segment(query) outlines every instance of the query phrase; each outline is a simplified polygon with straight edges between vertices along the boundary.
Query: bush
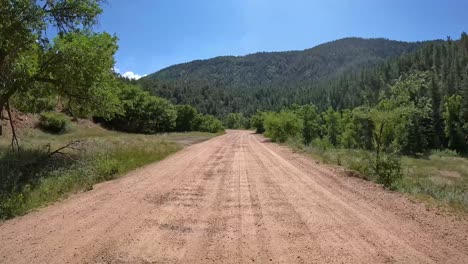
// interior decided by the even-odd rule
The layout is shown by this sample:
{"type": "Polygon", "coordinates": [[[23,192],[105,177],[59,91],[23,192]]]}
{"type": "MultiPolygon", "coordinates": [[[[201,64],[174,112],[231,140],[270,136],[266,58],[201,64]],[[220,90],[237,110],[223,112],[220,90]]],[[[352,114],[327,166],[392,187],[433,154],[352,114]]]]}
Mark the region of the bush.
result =
{"type": "Polygon", "coordinates": [[[175,131],[179,132],[183,132],[192,131],[193,127],[193,121],[197,114],[197,110],[191,106],[189,105],[177,105],[175,107],[177,114],[175,129],[175,131]]]}
{"type": "Polygon", "coordinates": [[[65,132],[68,128],[70,124],[70,121],[66,115],[60,113],[52,112],[45,112],[40,115],[40,122],[39,124],[42,129],[49,132],[54,133],[61,133],[65,132]]]}
{"type": "Polygon", "coordinates": [[[247,119],[240,113],[229,113],[229,114],[225,116],[224,121],[225,126],[229,129],[239,129],[246,128],[247,126],[247,119]]]}
{"type": "Polygon", "coordinates": [[[454,150],[445,149],[443,150],[432,150],[430,156],[445,157],[460,157],[460,155],[454,150]]]}
{"type": "Polygon", "coordinates": [[[374,161],[373,153],[369,152],[370,151],[356,150],[349,150],[346,154],[347,161],[346,161],[348,168],[354,171],[356,171],[362,174],[363,178],[370,180],[369,176],[372,176],[374,171],[373,168],[374,164],[373,159],[374,161]]]}
{"type": "Polygon", "coordinates": [[[224,127],[221,121],[211,115],[205,115],[199,114],[195,117],[194,122],[194,130],[202,132],[206,132],[215,133],[220,132],[224,130],[224,127]]]}
{"type": "Polygon", "coordinates": [[[96,166],[97,171],[97,175],[104,181],[113,179],[115,175],[119,173],[120,168],[119,167],[121,161],[104,156],[97,159],[100,162],[96,162],[95,166],[96,166]]]}
{"type": "Polygon", "coordinates": [[[326,137],[322,139],[321,138],[317,138],[313,140],[311,144],[312,144],[313,147],[322,152],[324,152],[332,148],[333,148],[333,144],[330,141],[328,137],[326,137]]]}
{"type": "Polygon", "coordinates": [[[383,184],[386,188],[395,189],[398,182],[402,179],[401,160],[398,156],[389,154],[381,155],[379,159],[375,159],[374,171],[374,175],[377,176],[377,182],[383,184]]]}
{"type": "Polygon", "coordinates": [[[265,132],[264,123],[266,112],[263,112],[257,111],[257,113],[251,117],[250,124],[252,127],[256,129],[256,133],[258,134],[262,134],[265,132]]]}
{"type": "Polygon", "coordinates": [[[108,126],[118,130],[135,133],[142,133],[149,134],[173,131],[176,125],[177,112],[174,106],[168,100],[150,95],[148,92],[142,90],[136,86],[128,85],[123,87],[118,96],[121,101],[121,112],[117,114],[110,119],[103,119],[104,123],[108,126]]]}
{"type": "Polygon", "coordinates": [[[295,113],[289,112],[284,111],[279,113],[270,113],[266,115],[265,120],[265,135],[275,141],[283,143],[289,138],[297,137],[301,133],[302,129],[302,123],[300,119],[295,113]]]}
{"type": "Polygon", "coordinates": [[[295,112],[299,115],[303,122],[303,129],[302,133],[303,141],[305,145],[309,145],[312,141],[320,136],[320,117],[317,108],[313,105],[304,105],[296,108],[295,112]]]}

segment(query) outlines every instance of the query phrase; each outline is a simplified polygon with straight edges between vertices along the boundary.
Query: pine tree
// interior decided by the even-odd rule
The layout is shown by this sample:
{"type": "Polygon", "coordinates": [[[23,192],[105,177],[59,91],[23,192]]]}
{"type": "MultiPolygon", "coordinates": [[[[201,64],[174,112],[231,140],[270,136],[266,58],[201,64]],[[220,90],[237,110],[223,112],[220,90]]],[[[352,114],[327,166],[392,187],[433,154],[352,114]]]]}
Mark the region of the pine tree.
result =
{"type": "MultiPolygon", "coordinates": [[[[465,69],[465,72],[463,78],[462,85],[463,105],[463,110],[462,108],[463,114],[463,118],[464,126],[463,126],[465,138],[465,145],[468,146],[468,65],[465,69]]],[[[468,43],[468,38],[467,40],[467,45],[468,43]]]]}
{"type": "Polygon", "coordinates": [[[432,137],[432,141],[430,144],[431,148],[439,149],[442,147],[443,141],[442,136],[443,138],[443,126],[441,116],[441,104],[442,102],[437,79],[437,74],[433,72],[430,84],[430,88],[432,103],[432,115],[431,113],[432,121],[432,125],[433,125],[431,133],[432,137]]]}

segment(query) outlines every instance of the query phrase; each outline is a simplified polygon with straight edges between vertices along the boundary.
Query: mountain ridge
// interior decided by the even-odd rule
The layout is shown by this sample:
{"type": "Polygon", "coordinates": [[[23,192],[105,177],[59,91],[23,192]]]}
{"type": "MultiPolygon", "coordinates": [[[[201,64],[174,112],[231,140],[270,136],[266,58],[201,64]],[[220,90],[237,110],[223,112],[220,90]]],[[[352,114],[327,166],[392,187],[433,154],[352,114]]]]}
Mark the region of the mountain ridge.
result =
{"type": "MultiPolygon", "coordinates": [[[[308,56],[312,55],[319,56],[316,51],[322,49],[336,48],[336,44],[339,44],[343,42],[348,42],[347,45],[353,45],[357,48],[362,47],[363,42],[373,42],[377,41],[381,42],[385,42],[398,45],[404,45],[408,46],[408,50],[402,50],[405,52],[411,51],[416,47],[427,41],[412,42],[392,40],[385,38],[371,38],[349,37],[335,40],[320,44],[313,47],[301,50],[273,51],[261,51],[243,55],[223,55],[205,59],[199,59],[187,62],[172,65],[159,70],[144,77],[141,79],[153,79],[174,80],[183,76],[178,76],[173,73],[167,74],[168,71],[176,70],[179,68],[186,68],[187,66],[194,65],[197,67],[204,66],[205,63],[216,62],[220,63],[227,60],[248,60],[254,58],[265,59],[261,57],[278,56],[285,57],[304,56],[308,56]]],[[[390,57],[388,56],[383,56],[383,58],[390,57]]],[[[401,54],[399,51],[397,55],[401,54]]],[[[368,51],[372,51],[372,49],[368,51]]]]}
{"type": "Polygon", "coordinates": [[[271,110],[294,103],[314,103],[318,100],[329,100],[323,97],[324,88],[330,81],[339,79],[344,73],[357,72],[371,68],[391,59],[397,58],[405,54],[413,53],[425,44],[435,41],[422,41],[414,42],[396,41],[383,38],[375,38],[369,39],[354,37],[349,37],[321,44],[301,51],[265,52],[259,52],[241,56],[220,56],[210,59],[196,60],[167,67],[140,79],[136,82],[144,89],[155,95],[166,98],[177,104],[192,104],[201,112],[221,116],[231,112],[241,112],[248,115],[253,113],[256,108],[271,110]]]}
{"type": "Polygon", "coordinates": [[[145,78],[158,73],[159,72],[166,70],[170,68],[181,66],[188,64],[200,62],[205,62],[210,60],[226,58],[240,58],[252,56],[260,54],[288,53],[301,52],[312,50],[312,49],[339,41],[343,41],[356,39],[365,40],[381,40],[395,42],[413,44],[419,44],[428,42],[432,42],[443,41],[442,39],[429,40],[421,41],[415,41],[393,40],[388,38],[382,37],[371,38],[355,37],[346,37],[342,38],[333,40],[323,43],[317,45],[309,48],[301,49],[282,50],[274,51],[258,51],[241,55],[220,55],[208,58],[200,59],[196,59],[189,61],[177,63],[168,66],[155,71],[151,73],[144,76],[143,78],[145,78]]]}

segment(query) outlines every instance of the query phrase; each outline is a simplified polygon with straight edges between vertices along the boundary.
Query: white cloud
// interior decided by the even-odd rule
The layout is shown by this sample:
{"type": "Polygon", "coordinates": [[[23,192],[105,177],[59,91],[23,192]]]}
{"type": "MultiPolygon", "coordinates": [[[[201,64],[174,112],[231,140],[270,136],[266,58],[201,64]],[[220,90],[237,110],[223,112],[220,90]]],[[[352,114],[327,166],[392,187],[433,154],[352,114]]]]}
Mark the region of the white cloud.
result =
{"type": "Polygon", "coordinates": [[[137,80],[141,78],[142,77],[147,76],[145,75],[140,75],[135,73],[131,71],[129,71],[124,73],[123,72],[122,76],[130,79],[134,79],[137,80]]]}
{"type": "Polygon", "coordinates": [[[141,78],[146,76],[146,74],[144,75],[140,75],[135,73],[131,71],[128,71],[122,74],[119,68],[118,68],[114,66],[113,69],[115,73],[121,74],[121,76],[131,79],[137,80],[141,78]]]}

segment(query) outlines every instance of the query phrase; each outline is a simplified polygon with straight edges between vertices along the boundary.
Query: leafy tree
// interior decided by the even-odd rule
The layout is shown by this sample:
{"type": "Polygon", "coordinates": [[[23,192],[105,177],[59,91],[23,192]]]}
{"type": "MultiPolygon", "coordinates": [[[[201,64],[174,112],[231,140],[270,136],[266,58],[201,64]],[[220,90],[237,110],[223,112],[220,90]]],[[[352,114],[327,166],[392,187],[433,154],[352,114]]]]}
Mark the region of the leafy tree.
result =
{"type": "Polygon", "coordinates": [[[427,131],[431,129],[432,127],[429,121],[432,106],[430,98],[423,95],[422,91],[426,90],[428,82],[426,73],[414,73],[399,80],[395,85],[390,88],[390,96],[382,98],[376,107],[370,110],[369,115],[374,124],[375,128],[374,139],[374,146],[393,151],[416,152],[421,152],[426,150],[428,145],[427,131]]]}
{"type": "Polygon", "coordinates": [[[38,85],[37,89],[26,91],[16,95],[11,98],[11,104],[15,106],[19,111],[27,113],[35,113],[48,112],[52,111],[57,108],[57,97],[47,86],[43,85],[38,85]]]}
{"type": "Polygon", "coordinates": [[[176,123],[177,113],[174,107],[168,100],[161,98],[150,96],[144,108],[143,107],[144,116],[147,116],[149,123],[149,128],[151,133],[168,132],[174,130],[176,123]]]}
{"type": "Polygon", "coordinates": [[[110,116],[118,111],[118,98],[115,96],[116,92],[116,82],[113,72],[114,60],[113,56],[117,50],[116,38],[106,33],[98,33],[81,32],[79,33],[70,33],[55,39],[55,44],[47,54],[45,55],[51,62],[44,66],[43,71],[51,73],[50,77],[38,77],[38,80],[51,83],[54,88],[56,94],[67,101],[63,104],[72,115],[85,116],[93,114],[98,114],[102,116],[110,116]]]}
{"type": "Polygon", "coordinates": [[[373,137],[375,129],[375,123],[371,120],[370,115],[370,108],[363,106],[353,109],[353,114],[352,112],[354,122],[355,122],[358,129],[357,134],[357,138],[358,148],[366,149],[369,150],[373,149],[374,144],[373,137]]]}
{"type": "Polygon", "coordinates": [[[245,128],[246,126],[247,121],[245,117],[240,113],[229,113],[225,118],[225,122],[224,120],[225,126],[229,129],[236,129],[245,128]]]}
{"type": "Polygon", "coordinates": [[[308,145],[316,138],[320,136],[320,116],[317,109],[314,105],[310,105],[297,106],[293,106],[291,109],[302,119],[303,123],[302,136],[303,136],[304,144],[308,145]]]}
{"type": "Polygon", "coordinates": [[[338,145],[342,131],[340,120],[341,117],[339,112],[335,111],[330,107],[326,111],[322,113],[322,121],[323,121],[321,129],[322,133],[322,136],[328,138],[333,145],[338,145]]]}
{"type": "Polygon", "coordinates": [[[0,0],[0,12],[1,16],[0,31],[0,114],[8,106],[11,98],[17,94],[33,94],[37,91],[49,90],[59,96],[65,97],[70,108],[84,114],[96,111],[110,116],[115,109],[116,100],[108,81],[112,80],[113,56],[117,49],[116,38],[104,33],[92,33],[91,28],[96,22],[97,17],[102,11],[99,0],[65,0],[43,1],[18,0],[14,1],[6,0],[0,0]],[[55,28],[59,34],[51,41],[45,30],[51,27],[55,28]]]}
{"type": "Polygon", "coordinates": [[[168,100],[152,96],[148,92],[142,91],[139,87],[131,85],[126,85],[122,84],[121,89],[118,94],[122,110],[107,121],[105,123],[114,128],[124,131],[142,133],[156,133],[172,131],[175,127],[176,123],[177,113],[174,107],[168,100]]]}
{"type": "Polygon", "coordinates": [[[342,127],[342,133],[340,137],[340,146],[346,148],[356,148],[359,146],[358,141],[359,140],[358,136],[358,132],[360,129],[359,125],[355,120],[353,114],[351,110],[344,110],[342,113],[342,117],[340,121],[341,123],[340,127],[342,127]]]}
{"type": "Polygon", "coordinates": [[[265,117],[264,125],[265,127],[265,134],[269,137],[274,141],[281,142],[285,142],[289,138],[293,138],[301,135],[302,129],[302,124],[301,120],[297,115],[292,112],[288,111],[282,111],[278,113],[268,113],[265,117]]]}
{"type": "Polygon", "coordinates": [[[224,129],[222,122],[218,119],[211,115],[206,115],[198,114],[195,118],[194,123],[195,125],[194,130],[198,131],[205,132],[215,133],[223,131],[224,129]]]}
{"type": "Polygon", "coordinates": [[[252,127],[256,129],[256,133],[261,134],[265,132],[264,124],[264,120],[267,113],[265,112],[257,111],[256,114],[251,117],[251,119],[250,123],[252,127]]]}
{"type": "Polygon", "coordinates": [[[198,113],[196,109],[194,107],[187,105],[178,105],[175,107],[177,114],[175,130],[179,132],[183,132],[192,131],[192,130],[194,126],[194,120],[198,113]]]}

